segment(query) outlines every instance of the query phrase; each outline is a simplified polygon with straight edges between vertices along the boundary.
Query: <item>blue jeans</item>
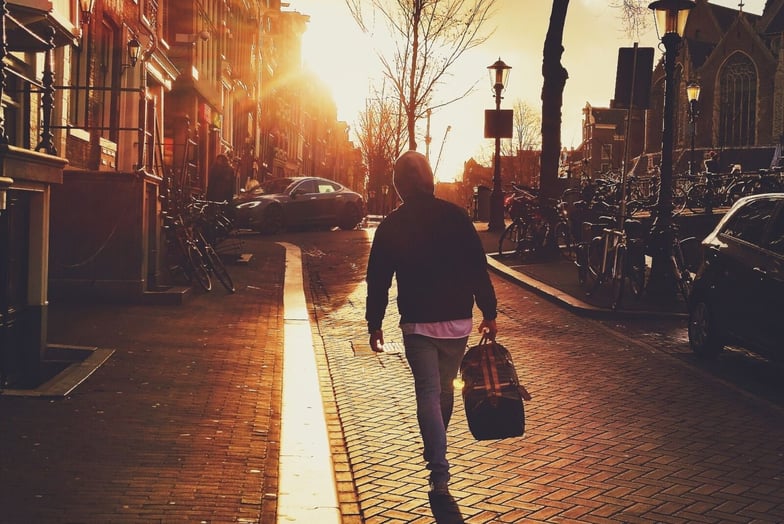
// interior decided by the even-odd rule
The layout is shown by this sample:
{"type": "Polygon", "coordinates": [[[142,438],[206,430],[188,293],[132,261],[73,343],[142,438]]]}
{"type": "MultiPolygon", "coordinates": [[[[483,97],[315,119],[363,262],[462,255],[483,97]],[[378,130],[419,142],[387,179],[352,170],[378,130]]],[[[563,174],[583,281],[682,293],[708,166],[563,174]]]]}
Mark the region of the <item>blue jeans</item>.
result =
{"type": "Polygon", "coordinates": [[[405,353],[414,377],[417,408],[417,417],[424,448],[423,456],[430,474],[430,482],[445,482],[450,479],[449,464],[446,457],[447,444],[446,432],[452,413],[454,401],[454,390],[453,381],[457,374],[466,346],[468,337],[456,339],[437,339],[419,335],[406,335],[404,339],[405,353]]]}

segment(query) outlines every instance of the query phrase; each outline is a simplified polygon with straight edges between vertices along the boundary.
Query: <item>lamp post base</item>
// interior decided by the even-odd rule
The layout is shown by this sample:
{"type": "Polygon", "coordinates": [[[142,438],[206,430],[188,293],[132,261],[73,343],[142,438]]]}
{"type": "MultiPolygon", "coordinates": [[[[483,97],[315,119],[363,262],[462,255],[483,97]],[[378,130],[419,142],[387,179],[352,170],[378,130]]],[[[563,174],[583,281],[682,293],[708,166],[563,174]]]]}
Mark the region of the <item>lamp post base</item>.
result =
{"type": "Polygon", "coordinates": [[[500,232],[504,230],[505,227],[503,201],[503,193],[499,191],[493,190],[490,197],[490,213],[488,227],[488,231],[493,231],[500,232]]]}
{"type": "Polygon", "coordinates": [[[675,232],[671,223],[660,224],[654,223],[650,235],[651,240],[650,249],[652,260],[651,272],[646,288],[646,294],[652,302],[663,304],[671,304],[677,302],[677,281],[678,277],[675,273],[675,268],[673,264],[673,243],[675,239],[675,232]]]}

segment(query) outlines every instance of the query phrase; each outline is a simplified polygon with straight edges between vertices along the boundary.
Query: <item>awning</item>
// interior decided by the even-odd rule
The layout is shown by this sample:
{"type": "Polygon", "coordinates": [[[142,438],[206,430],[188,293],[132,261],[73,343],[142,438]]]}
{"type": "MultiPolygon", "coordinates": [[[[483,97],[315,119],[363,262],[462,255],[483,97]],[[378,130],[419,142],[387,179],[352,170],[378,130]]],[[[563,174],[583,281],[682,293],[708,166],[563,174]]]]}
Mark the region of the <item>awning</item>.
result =
{"type": "Polygon", "coordinates": [[[75,44],[77,29],[70,21],[64,19],[52,10],[51,2],[39,0],[35,1],[8,3],[9,15],[6,19],[6,26],[7,42],[9,51],[35,51],[42,52],[48,49],[50,36],[54,36],[54,46],[58,47],[75,44]]]}

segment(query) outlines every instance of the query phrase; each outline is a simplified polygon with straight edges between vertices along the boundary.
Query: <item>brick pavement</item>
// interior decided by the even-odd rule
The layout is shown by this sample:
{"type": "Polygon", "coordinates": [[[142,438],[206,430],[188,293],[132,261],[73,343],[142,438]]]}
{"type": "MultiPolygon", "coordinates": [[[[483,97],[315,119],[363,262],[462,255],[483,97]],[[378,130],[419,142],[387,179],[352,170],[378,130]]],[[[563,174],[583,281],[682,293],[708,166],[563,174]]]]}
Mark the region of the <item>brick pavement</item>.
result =
{"type": "Polygon", "coordinates": [[[281,319],[284,248],[268,242],[253,244],[255,255],[247,266],[231,266],[239,292],[229,296],[220,287],[208,294],[199,292],[183,306],[72,305],[51,307],[49,342],[115,348],[113,356],[68,397],[59,399],[0,397],[0,523],[64,523],[275,522],[276,505],[281,377],[281,319]]]}
{"type": "MultiPolygon", "coordinates": [[[[492,442],[475,442],[468,431],[459,399],[449,434],[453,477],[452,492],[466,522],[784,522],[784,498],[781,493],[784,470],[784,419],[781,412],[664,354],[651,345],[618,334],[503,279],[493,277],[500,303],[500,339],[511,351],[533,400],[527,404],[527,429],[524,438],[492,442]]],[[[363,266],[370,240],[360,238],[310,250],[306,257],[317,328],[313,340],[323,351],[358,496],[361,517],[368,523],[432,522],[414,410],[412,380],[402,354],[372,355],[365,348],[363,266]]],[[[391,306],[384,326],[387,340],[396,339],[398,317],[391,306]]]]}
{"type": "MultiPolygon", "coordinates": [[[[53,307],[50,331],[59,335],[53,342],[112,347],[117,352],[69,397],[55,400],[0,397],[0,522],[260,522],[275,523],[280,427],[283,248],[254,235],[248,243],[256,254],[247,267],[231,267],[239,288],[237,295],[198,294],[184,306],[53,307]]],[[[643,341],[630,340],[506,280],[493,277],[499,297],[501,339],[511,351],[533,398],[527,405],[526,437],[496,442],[475,442],[468,431],[459,398],[449,435],[454,498],[466,522],[784,522],[782,413],[669,357],[643,341]]],[[[312,308],[313,336],[344,523],[431,523],[443,508],[429,506],[414,409],[411,376],[402,354],[372,355],[367,348],[364,321],[364,266],[372,230],[335,233],[323,244],[324,234],[288,236],[301,247],[312,308]]],[[[394,308],[389,309],[385,326],[388,341],[398,339],[394,308]]]]}

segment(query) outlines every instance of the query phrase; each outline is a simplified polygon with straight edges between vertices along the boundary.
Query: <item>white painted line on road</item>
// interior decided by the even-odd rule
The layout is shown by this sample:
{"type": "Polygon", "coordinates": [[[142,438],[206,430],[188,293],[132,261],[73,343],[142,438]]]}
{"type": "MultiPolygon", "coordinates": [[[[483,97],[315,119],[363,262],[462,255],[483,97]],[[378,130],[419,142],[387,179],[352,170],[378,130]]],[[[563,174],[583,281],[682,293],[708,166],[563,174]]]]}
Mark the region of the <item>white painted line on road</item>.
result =
{"type": "Polygon", "coordinates": [[[320,389],[319,379],[304,288],[301,252],[300,248],[290,243],[279,242],[286,250],[286,263],[284,283],[284,336],[283,379],[277,523],[299,522],[303,523],[338,524],[341,520],[336,489],[334,467],[330,450],[326,420],[320,389]]]}

